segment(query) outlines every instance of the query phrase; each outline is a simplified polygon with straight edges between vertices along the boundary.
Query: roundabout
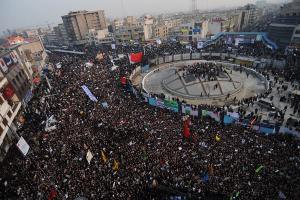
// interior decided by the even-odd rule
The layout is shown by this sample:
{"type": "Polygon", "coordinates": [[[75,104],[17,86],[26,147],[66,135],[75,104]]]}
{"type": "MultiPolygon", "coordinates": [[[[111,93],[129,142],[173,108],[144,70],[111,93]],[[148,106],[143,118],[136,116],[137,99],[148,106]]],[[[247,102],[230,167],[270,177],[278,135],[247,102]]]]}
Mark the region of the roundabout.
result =
{"type": "Polygon", "coordinates": [[[143,76],[142,86],[145,91],[155,94],[163,94],[168,97],[180,99],[192,104],[202,104],[204,103],[214,105],[223,105],[233,101],[234,100],[239,100],[253,96],[266,91],[265,82],[258,78],[254,72],[250,72],[233,64],[224,62],[218,62],[202,60],[189,60],[191,61],[186,61],[163,64],[158,66],[143,76]]]}

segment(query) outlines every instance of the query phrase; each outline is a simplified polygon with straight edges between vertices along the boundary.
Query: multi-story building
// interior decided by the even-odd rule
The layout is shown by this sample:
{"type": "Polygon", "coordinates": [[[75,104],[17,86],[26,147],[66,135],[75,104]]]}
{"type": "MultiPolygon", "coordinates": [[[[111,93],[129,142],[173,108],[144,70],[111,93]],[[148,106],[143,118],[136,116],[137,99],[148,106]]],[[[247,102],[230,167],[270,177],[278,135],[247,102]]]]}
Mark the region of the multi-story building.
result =
{"type": "Polygon", "coordinates": [[[45,63],[47,55],[45,51],[44,47],[40,39],[30,39],[32,40],[27,39],[24,43],[18,45],[10,46],[9,49],[16,53],[16,54],[19,58],[19,61],[21,65],[22,65],[26,75],[30,82],[33,86],[39,77],[42,70],[45,65],[45,63]]]}
{"type": "Polygon", "coordinates": [[[14,139],[18,139],[16,132],[16,127],[17,117],[19,113],[22,103],[22,101],[30,87],[30,85],[17,55],[12,51],[8,50],[0,51],[0,88],[1,92],[0,97],[0,161],[3,160],[10,147],[13,143],[14,139]]]}
{"type": "Polygon", "coordinates": [[[138,25],[137,19],[133,16],[127,16],[125,19],[125,24],[124,25],[128,27],[133,27],[138,25]]]}
{"type": "Polygon", "coordinates": [[[137,41],[141,42],[145,40],[144,34],[143,27],[139,26],[133,27],[128,27],[122,26],[124,27],[121,27],[115,31],[115,38],[116,42],[120,43],[133,41],[137,41]]]}
{"type": "Polygon", "coordinates": [[[261,16],[260,11],[256,6],[252,4],[249,4],[238,10],[239,14],[238,20],[235,28],[237,32],[239,32],[243,30],[249,26],[250,26],[255,23],[260,16],[261,16]]]}
{"type": "Polygon", "coordinates": [[[49,45],[53,45],[57,46],[61,44],[59,41],[59,39],[57,33],[55,31],[51,31],[53,32],[48,33],[43,36],[43,40],[44,44],[49,45]]]}
{"type": "Polygon", "coordinates": [[[107,28],[105,15],[103,10],[100,10],[96,11],[80,11],[70,12],[69,14],[62,16],[63,23],[68,37],[68,41],[72,44],[77,45],[83,44],[87,41],[85,39],[86,33],[88,33],[89,29],[102,30],[107,28]]]}
{"type": "Polygon", "coordinates": [[[113,26],[115,30],[118,29],[123,26],[124,22],[123,19],[115,19],[113,22],[113,26]]]}
{"type": "Polygon", "coordinates": [[[148,15],[147,14],[144,18],[144,23],[143,27],[144,35],[146,41],[153,38],[154,36],[154,29],[153,31],[154,27],[153,29],[154,23],[154,18],[152,16],[148,15]]]}
{"type": "Polygon", "coordinates": [[[298,24],[294,30],[294,32],[291,40],[291,44],[295,46],[299,49],[300,47],[300,24],[298,24]]]}
{"type": "Polygon", "coordinates": [[[300,44],[300,35],[299,37],[300,29],[300,0],[293,0],[293,2],[286,4],[281,8],[279,16],[269,25],[268,33],[270,38],[276,43],[279,47],[284,48],[287,46],[292,45],[299,46],[300,44]]]}
{"type": "Polygon", "coordinates": [[[201,37],[203,38],[207,38],[212,36],[222,31],[223,21],[225,21],[219,18],[215,18],[217,19],[207,20],[203,21],[202,24],[201,37]]]}
{"type": "Polygon", "coordinates": [[[53,30],[57,38],[58,43],[61,45],[66,45],[67,47],[68,43],[68,36],[66,30],[64,26],[64,24],[60,23],[62,24],[58,24],[55,28],[54,26],[53,30]]]}
{"type": "Polygon", "coordinates": [[[192,22],[192,23],[183,24],[177,27],[175,27],[169,30],[169,37],[174,37],[178,39],[183,42],[192,42],[199,41],[201,38],[201,28],[199,23],[192,22]]]}
{"type": "Polygon", "coordinates": [[[93,29],[90,29],[88,33],[86,35],[86,40],[87,40],[89,44],[94,44],[96,45],[110,43],[113,41],[113,37],[112,37],[111,33],[108,32],[108,29],[100,30],[97,31],[93,29]]]}
{"type": "Polygon", "coordinates": [[[154,30],[154,34],[156,38],[165,39],[167,38],[169,31],[169,29],[167,25],[162,24],[160,25],[155,26],[154,30]]]}
{"type": "Polygon", "coordinates": [[[237,26],[239,18],[239,14],[235,13],[234,13],[227,17],[227,19],[223,22],[222,31],[223,32],[237,32],[237,26]]]}

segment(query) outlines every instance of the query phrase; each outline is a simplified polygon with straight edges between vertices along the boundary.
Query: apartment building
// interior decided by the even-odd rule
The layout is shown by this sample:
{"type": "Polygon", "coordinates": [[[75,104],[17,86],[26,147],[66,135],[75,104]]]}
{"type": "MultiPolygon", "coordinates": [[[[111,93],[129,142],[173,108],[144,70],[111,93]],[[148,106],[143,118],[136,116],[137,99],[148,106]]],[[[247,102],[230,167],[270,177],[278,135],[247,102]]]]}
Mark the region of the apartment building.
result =
{"type": "Polygon", "coordinates": [[[90,29],[101,30],[105,29],[107,28],[105,15],[103,10],[99,10],[97,11],[79,11],[71,12],[66,15],[62,16],[63,23],[67,34],[69,43],[76,45],[84,44],[86,42],[85,38],[86,34],[90,29]]]}

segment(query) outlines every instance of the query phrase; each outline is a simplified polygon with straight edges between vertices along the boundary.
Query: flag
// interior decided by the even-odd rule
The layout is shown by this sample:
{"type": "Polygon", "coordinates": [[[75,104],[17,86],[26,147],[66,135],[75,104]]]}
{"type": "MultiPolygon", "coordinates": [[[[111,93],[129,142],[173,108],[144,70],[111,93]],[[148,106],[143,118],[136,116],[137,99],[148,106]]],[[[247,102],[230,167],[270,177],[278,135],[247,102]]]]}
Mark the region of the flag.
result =
{"type": "Polygon", "coordinates": [[[92,161],[93,156],[90,150],[89,149],[86,155],[86,159],[90,165],[91,159],[92,161]]]}
{"type": "Polygon", "coordinates": [[[101,150],[101,157],[104,163],[108,162],[107,161],[107,158],[104,152],[104,151],[101,150]]]}
{"type": "Polygon", "coordinates": [[[222,138],[218,135],[216,135],[215,138],[218,143],[221,139],[222,138]]]}
{"type": "Polygon", "coordinates": [[[251,129],[256,120],[256,116],[250,123],[251,127],[251,129]]]}
{"type": "Polygon", "coordinates": [[[129,57],[130,64],[131,63],[140,63],[142,61],[143,53],[141,52],[137,53],[131,53],[129,57]]]}
{"type": "Polygon", "coordinates": [[[205,183],[207,183],[209,180],[209,176],[206,172],[202,177],[202,181],[205,183]]]}
{"type": "Polygon", "coordinates": [[[114,164],[113,169],[114,171],[118,171],[119,167],[119,162],[115,160],[114,159],[114,164]]]}
{"type": "Polygon", "coordinates": [[[103,102],[102,105],[103,107],[107,109],[109,107],[107,102],[103,102]]]}
{"type": "Polygon", "coordinates": [[[161,39],[156,39],[156,43],[159,45],[163,43],[162,42],[161,39]]]}
{"type": "Polygon", "coordinates": [[[125,76],[122,76],[120,80],[122,85],[126,85],[127,84],[127,80],[125,76]]]}
{"type": "Polygon", "coordinates": [[[265,167],[261,165],[254,171],[257,173],[258,173],[265,167]]]}
{"type": "Polygon", "coordinates": [[[230,200],[237,199],[239,197],[240,193],[240,192],[239,190],[236,194],[232,194],[230,197],[230,200]]]}
{"type": "Polygon", "coordinates": [[[84,91],[86,94],[90,99],[91,100],[95,102],[98,102],[97,98],[95,97],[86,85],[82,85],[81,87],[84,91]]]}
{"type": "Polygon", "coordinates": [[[3,95],[6,100],[9,100],[14,94],[14,90],[13,86],[9,83],[4,89],[3,91],[3,95]]]}
{"type": "Polygon", "coordinates": [[[183,119],[183,133],[185,138],[189,138],[190,136],[190,131],[189,127],[190,123],[190,118],[189,120],[188,116],[184,116],[183,119]]]}
{"type": "Polygon", "coordinates": [[[279,191],[279,198],[282,199],[286,199],[286,198],[285,194],[281,191],[279,191]]]}
{"type": "Polygon", "coordinates": [[[6,73],[8,70],[8,68],[3,59],[1,57],[0,62],[0,66],[3,72],[6,73]]]}
{"type": "Polygon", "coordinates": [[[57,192],[54,186],[53,186],[50,191],[50,193],[48,197],[48,200],[54,200],[57,196],[57,192]]]}

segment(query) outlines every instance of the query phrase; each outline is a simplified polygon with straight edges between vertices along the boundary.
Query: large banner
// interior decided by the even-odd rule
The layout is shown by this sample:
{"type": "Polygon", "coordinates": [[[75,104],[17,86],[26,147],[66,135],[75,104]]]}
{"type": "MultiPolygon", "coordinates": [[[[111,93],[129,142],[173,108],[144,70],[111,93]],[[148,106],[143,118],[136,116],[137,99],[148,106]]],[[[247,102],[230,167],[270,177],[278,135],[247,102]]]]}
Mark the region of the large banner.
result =
{"type": "Polygon", "coordinates": [[[183,54],[183,60],[189,60],[190,58],[190,54],[183,54]]]}
{"type": "Polygon", "coordinates": [[[200,59],[200,53],[193,53],[192,55],[192,59],[200,59]]]}
{"type": "Polygon", "coordinates": [[[26,156],[28,152],[30,147],[29,146],[28,144],[23,137],[21,137],[16,145],[17,147],[21,152],[24,156],[26,156]]]}
{"type": "Polygon", "coordinates": [[[156,104],[159,108],[165,108],[164,101],[163,101],[159,99],[157,99],[156,104]]]}
{"type": "Polygon", "coordinates": [[[151,98],[148,99],[150,105],[153,106],[157,106],[157,103],[156,98],[151,97],[151,98]]]}
{"type": "Polygon", "coordinates": [[[158,62],[159,60],[159,64],[163,64],[164,62],[163,58],[161,57],[160,56],[158,62]]]}
{"type": "Polygon", "coordinates": [[[220,117],[219,112],[216,112],[208,111],[208,116],[209,116],[213,119],[218,122],[220,122],[220,117]]]}
{"type": "Polygon", "coordinates": [[[235,118],[233,118],[233,117],[229,115],[225,115],[224,118],[224,124],[227,124],[225,125],[230,124],[231,124],[235,122],[235,118]]]}
{"type": "Polygon", "coordinates": [[[130,53],[129,58],[130,63],[140,63],[142,61],[143,53],[141,52],[137,53],[130,53]]]}
{"type": "Polygon", "coordinates": [[[88,88],[86,85],[82,85],[84,86],[81,86],[84,91],[86,94],[90,99],[91,100],[95,102],[98,102],[97,98],[96,98],[88,88]]]}
{"type": "Polygon", "coordinates": [[[170,62],[172,62],[172,58],[171,60],[169,56],[165,56],[165,63],[170,62]]]}
{"type": "Polygon", "coordinates": [[[166,108],[171,110],[175,112],[178,112],[178,103],[176,101],[168,100],[164,100],[164,105],[166,108]]]}
{"type": "Polygon", "coordinates": [[[178,55],[174,55],[174,61],[180,61],[181,59],[181,55],[179,54],[180,55],[176,54],[178,55]]]}

